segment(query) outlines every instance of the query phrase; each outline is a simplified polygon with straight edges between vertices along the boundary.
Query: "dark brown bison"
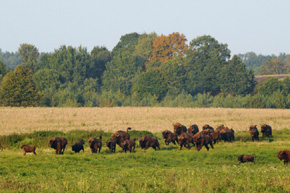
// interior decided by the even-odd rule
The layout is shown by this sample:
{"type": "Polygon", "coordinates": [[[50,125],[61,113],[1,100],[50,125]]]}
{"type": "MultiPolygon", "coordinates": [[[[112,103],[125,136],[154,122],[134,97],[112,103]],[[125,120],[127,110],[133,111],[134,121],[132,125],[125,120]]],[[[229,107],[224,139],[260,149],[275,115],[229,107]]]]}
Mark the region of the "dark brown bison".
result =
{"type": "Polygon", "coordinates": [[[148,136],[145,136],[139,139],[139,144],[141,148],[141,149],[145,149],[146,150],[150,147],[152,147],[155,151],[157,147],[159,150],[160,148],[160,146],[157,138],[148,136]]]}
{"type": "Polygon", "coordinates": [[[259,140],[259,132],[256,126],[258,125],[251,125],[249,128],[249,132],[252,138],[252,141],[259,140]]]}
{"type": "Polygon", "coordinates": [[[232,129],[228,129],[230,128],[226,127],[219,132],[221,136],[221,140],[224,140],[224,142],[229,142],[234,141],[235,137],[234,134],[234,130],[232,129]]]}
{"type": "Polygon", "coordinates": [[[205,124],[202,128],[202,130],[211,129],[209,130],[214,131],[214,128],[207,124],[205,124]]]}
{"type": "Polygon", "coordinates": [[[116,140],[112,139],[111,139],[107,141],[106,142],[106,146],[108,147],[111,152],[115,152],[116,150],[116,140]]]}
{"type": "Polygon", "coordinates": [[[96,153],[99,152],[99,154],[102,147],[102,136],[99,136],[99,139],[93,138],[92,142],[91,140],[90,148],[92,153],[96,153]]]}
{"type": "Polygon", "coordinates": [[[56,154],[63,154],[66,146],[67,144],[67,139],[62,137],[55,137],[49,140],[50,147],[56,150],[56,154]]]}
{"type": "Polygon", "coordinates": [[[271,126],[270,126],[266,124],[262,124],[264,125],[261,125],[261,131],[264,137],[267,137],[272,136],[272,130],[271,126]]]}
{"type": "Polygon", "coordinates": [[[182,134],[178,136],[178,143],[180,146],[180,150],[181,150],[183,146],[188,148],[189,150],[190,148],[190,143],[194,144],[193,140],[193,136],[195,136],[191,133],[182,133],[182,134]]]}
{"type": "Polygon", "coordinates": [[[24,150],[24,155],[26,155],[26,153],[31,153],[31,152],[35,155],[37,155],[35,151],[37,146],[39,148],[37,145],[31,146],[26,145],[22,145],[21,148],[22,149],[24,150]]]}
{"type": "Polygon", "coordinates": [[[241,155],[239,156],[238,157],[238,161],[240,161],[240,163],[251,162],[253,162],[255,165],[255,160],[256,156],[254,155],[241,155]]]}
{"type": "Polygon", "coordinates": [[[290,160],[290,151],[286,149],[282,150],[278,152],[278,157],[280,160],[284,160],[284,166],[286,164],[287,165],[290,160]]]}
{"type": "Polygon", "coordinates": [[[213,140],[211,136],[210,135],[206,135],[206,134],[202,132],[199,132],[193,136],[193,140],[196,147],[197,151],[200,151],[203,145],[204,146],[205,146],[208,152],[209,150],[208,144],[210,144],[213,150],[214,148],[212,142],[213,140]]]}
{"type": "Polygon", "coordinates": [[[187,128],[183,125],[179,123],[175,123],[174,125],[173,123],[174,130],[174,134],[175,132],[178,136],[179,135],[184,132],[185,134],[187,132],[187,128]]]}
{"type": "Polygon", "coordinates": [[[197,125],[195,124],[191,125],[188,129],[188,133],[192,133],[193,135],[199,132],[199,129],[197,125]]]}
{"type": "Polygon", "coordinates": [[[138,139],[135,138],[130,140],[125,140],[122,145],[123,146],[123,150],[124,150],[126,154],[127,150],[129,150],[131,154],[132,150],[134,153],[135,149],[135,141],[138,139]]]}
{"type": "Polygon", "coordinates": [[[219,131],[220,132],[225,129],[227,128],[223,125],[218,126],[215,130],[215,131],[219,131]]]}
{"type": "Polygon", "coordinates": [[[116,140],[116,144],[117,144],[121,147],[122,147],[121,144],[126,140],[130,139],[130,134],[127,132],[132,129],[129,127],[128,126],[127,131],[125,131],[119,130],[112,134],[112,139],[116,140]]]}
{"type": "Polygon", "coordinates": [[[75,151],[73,152],[78,153],[79,153],[82,149],[84,153],[84,146],[83,146],[85,142],[83,141],[85,140],[80,140],[79,142],[74,144],[73,146],[72,144],[72,151],[75,151]]]}
{"type": "Polygon", "coordinates": [[[176,133],[172,133],[171,131],[167,130],[163,131],[162,130],[162,135],[165,140],[165,144],[168,145],[169,145],[170,141],[171,142],[176,145],[176,142],[178,142],[177,135],[176,133]]]}

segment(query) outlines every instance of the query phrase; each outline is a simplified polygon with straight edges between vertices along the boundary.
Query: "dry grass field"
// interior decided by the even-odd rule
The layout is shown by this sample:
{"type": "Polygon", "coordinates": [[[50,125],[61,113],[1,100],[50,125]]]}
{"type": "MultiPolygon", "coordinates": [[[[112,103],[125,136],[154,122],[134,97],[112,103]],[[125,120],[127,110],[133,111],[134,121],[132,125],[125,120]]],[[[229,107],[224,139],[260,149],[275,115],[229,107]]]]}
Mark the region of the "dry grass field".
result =
{"type": "Polygon", "coordinates": [[[271,125],[274,130],[278,130],[290,128],[290,110],[270,109],[236,109],[214,108],[176,108],[154,107],[125,107],[103,108],[12,108],[6,107],[0,109],[0,135],[7,135],[13,133],[24,133],[36,131],[42,131],[57,130],[65,132],[78,129],[85,130],[89,130],[100,129],[106,131],[115,131],[120,129],[124,130],[129,126],[136,130],[145,130],[153,132],[158,132],[167,129],[172,129],[173,122],[179,122],[187,126],[192,124],[196,124],[200,127],[205,124],[209,124],[214,127],[223,124],[237,131],[243,131],[248,130],[248,126],[252,124],[259,125],[265,123],[271,125]]]}

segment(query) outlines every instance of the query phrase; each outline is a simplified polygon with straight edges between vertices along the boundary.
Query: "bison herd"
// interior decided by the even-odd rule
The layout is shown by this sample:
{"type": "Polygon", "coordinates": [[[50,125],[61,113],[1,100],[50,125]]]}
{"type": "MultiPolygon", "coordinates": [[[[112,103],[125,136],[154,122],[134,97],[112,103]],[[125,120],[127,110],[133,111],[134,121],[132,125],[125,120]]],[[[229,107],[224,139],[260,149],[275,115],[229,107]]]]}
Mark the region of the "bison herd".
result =
{"type": "MultiPolygon", "coordinates": [[[[206,123],[200,131],[196,124],[190,125],[188,128],[180,123],[175,123],[173,126],[173,131],[167,130],[162,131],[162,137],[164,138],[166,146],[172,143],[180,146],[180,150],[184,147],[190,149],[191,145],[196,147],[197,152],[201,150],[203,146],[209,151],[209,146],[214,150],[214,144],[217,144],[221,141],[230,142],[235,140],[234,130],[222,125],[219,126],[215,129],[206,123]]],[[[111,153],[116,151],[116,145],[120,146],[125,153],[128,151],[135,152],[137,138],[131,139],[130,138],[129,130],[132,128],[128,127],[126,131],[118,130],[110,136],[113,138],[106,141],[106,145],[111,153]]],[[[55,150],[57,154],[63,154],[67,143],[67,139],[62,137],[54,137],[49,140],[49,146],[55,150]]],[[[160,147],[157,137],[144,136],[139,139],[139,146],[146,151],[150,146],[155,150],[160,147]]],[[[92,153],[100,153],[102,146],[102,135],[97,138],[92,137],[87,140],[92,153]]],[[[250,125],[249,131],[252,141],[259,141],[259,131],[256,125],[250,125]]],[[[290,160],[290,151],[286,149],[278,152],[278,158],[284,161],[284,164],[288,164],[290,160]]],[[[240,163],[249,162],[255,163],[255,155],[241,155],[237,158],[240,163]]],[[[264,123],[261,127],[261,132],[264,137],[268,137],[272,136],[272,127],[264,123]]],[[[72,151],[78,153],[82,150],[84,153],[84,147],[85,141],[81,139],[80,141],[72,145],[72,151]]],[[[23,145],[21,147],[24,151],[24,155],[31,152],[36,156],[36,149],[37,145],[33,146],[23,145]]],[[[3,151],[2,145],[0,147],[3,151]]]]}

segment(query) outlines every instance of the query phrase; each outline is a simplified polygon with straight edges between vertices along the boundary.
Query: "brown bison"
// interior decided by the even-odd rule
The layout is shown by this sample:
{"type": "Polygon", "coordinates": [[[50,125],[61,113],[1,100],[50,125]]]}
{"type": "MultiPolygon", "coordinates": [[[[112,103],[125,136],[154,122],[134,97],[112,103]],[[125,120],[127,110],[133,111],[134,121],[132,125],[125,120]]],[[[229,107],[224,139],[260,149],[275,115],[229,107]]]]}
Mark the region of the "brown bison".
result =
{"type": "Polygon", "coordinates": [[[37,145],[31,146],[26,145],[22,145],[21,148],[22,149],[24,150],[24,155],[26,155],[26,153],[31,153],[31,152],[35,155],[37,155],[35,151],[37,146],[39,148],[37,145]]]}
{"type": "Polygon", "coordinates": [[[193,135],[199,132],[199,129],[197,125],[195,124],[191,125],[188,129],[188,133],[192,133],[193,135]]]}
{"type": "Polygon", "coordinates": [[[216,131],[213,131],[209,129],[207,129],[203,131],[206,135],[210,135],[212,137],[214,144],[219,143],[221,140],[221,136],[220,132],[216,131]]]}
{"type": "Polygon", "coordinates": [[[193,140],[193,136],[195,136],[191,133],[182,133],[182,134],[178,136],[178,143],[180,146],[180,150],[181,150],[183,146],[188,148],[189,150],[190,148],[190,143],[194,144],[193,140]]]}
{"type": "Polygon", "coordinates": [[[182,133],[186,133],[187,132],[187,128],[183,125],[179,123],[174,123],[176,124],[173,124],[174,129],[174,133],[177,133],[175,134],[180,135],[182,133]]]}
{"type": "Polygon", "coordinates": [[[116,140],[112,139],[111,139],[107,141],[106,142],[106,146],[108,147],[111,152],[115,152],[116,150],[116,140]]]}
{"type": "MultiPolygon", "coordinates": [[[[99,139],[93,138],[93,139],[90,144],[90,148],[92,153],[96,153],[99,152],[99,154],[102,147],[102,136],[99,136],[99,139]]],[[[92,139],[91,137],[90,139],[92,139]]]]}
{"type": "Polygon", "coordinates": [[[125,131],[119,130],[112,134],[112,139],[116,140],[116,144],[117,144],[121,147],[122,147],[121,144],[126,140],[130,139],[130,134],[127,132],[132,129],[129,127],[128,126],[127,131],[125,131]]]}
{"type": "Polygon", "coordinates": [[[262,124],[264,125],[261,125],[261,131],[264,137],[267,137],[272,136],[272,130],[271,126],[270,126],[266,124],[262,124]]]}
{"type": "Polygon", "coordinates": [[[252,138],[252,141],[259,140],[259,132],[256,126],[258,125],[251,125],[249,128],[249,132],[252,138]]]}
{"type": "Polygon", "coordinates": [[[206,135],[206,134],[202,132],[199,132],[193,136],[193,140],[196,147],[197,151],[200,151],[203,145],[204,146],[205,146],[208,152],[209,150],[208,144],[210,144],[213,150],[214,148],[212,142],[213,139],[212,138],[210,135],[206,135]]]}
{"type": "Polygon", "coordinates": [[[229,142],[234,141],[235,137],[234,134],[234,130],[232,129],[228,129],[230,128],[226,127],[219,132],[221,136],[221,140],[224,140],[224,142],[229,142]]]}
{"type": "Polygon", "coordinates": [[[73,145],[72,146],[72,151],[75,151],[73,152],[78,153],[79,153],[82,149],[84,153],[84,146],[83,146],[85,142],[83,141],[85,140],[80,140],[80,142],[76,143],[73,145]]]}
{"type": "Polygon", "coordinates": [[[227,128],[223,125],[218,126],[215,130],[215,131],[219,131],[220,132],[225,129],[227,128]]]}
{"type": "Polygon", "coordinates": [[[165,144],[168,145],[169,145],[170,142],[172,142],[175,146],[177,141],[178,143],[177,134],[175,133],[170,132],[172,131],[166,130],[164,131],[162,131],[162,135],[165,140],[165,144]]]}
{"type": "Polygon", "coordinates": [[[129,152],[131,153],[133,149],[133,153],[135,150],[135,141],[138,139],[135,138],[130,140],[125,140],[122,145],[123,146],[123,150],[124,150],[126,154],[127,150],[131,151],[129,152]]]}
{"type": "Polygon", "coordinates": [[[157,138],[148,136],[145,136],[139,139],[139,144],[141,148],[141,149],[145,149],[146,150],[150,147],[152,147],[155,151],[157,147],[159,150],[160,148],[160,146],[157,138]]]}
{"type": "Polygon", "coordinates": [[[254,155],[241,155],[239,156],[238,157],[238,161],[240,161],[240,163],[251,162],[253,162],[255,165],[255,160],[256,156],[254,155]]]}
{"type": "Polygon", "coordinates": [[[50,147],[56,150],[56,154],[63,154],[66,146],[67,144],[67,139],[62,137],[55,137],[49,140],[50,147]]]}
{"type": "Polygon", "coordinates": [[[287,165],[290,160],[290,151],[286,149],[282,150],[278,152],[278,157],[280,160],[284,160],[284,166],[286,164],[287,165]]]}
{"type": "Polygon", "coordinates": [[[202,130],[211,129],[209,130],[214,131],[214,128],[207,124],[205,124],[202,128],[202,130]]]}

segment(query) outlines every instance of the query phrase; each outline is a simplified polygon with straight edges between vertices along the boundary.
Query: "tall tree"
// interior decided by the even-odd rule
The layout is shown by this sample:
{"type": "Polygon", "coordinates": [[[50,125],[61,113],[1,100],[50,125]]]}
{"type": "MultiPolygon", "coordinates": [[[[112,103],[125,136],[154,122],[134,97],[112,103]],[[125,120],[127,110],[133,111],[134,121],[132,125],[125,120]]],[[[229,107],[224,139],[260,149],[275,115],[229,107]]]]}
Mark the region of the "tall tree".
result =
{"type": "Polygon", "coordinates": [[[39,56],[39,54],[38,50],[34,45],[28,44],[21,44],[19,49],[20,57],[21,55],[22,65],[32,71],[32,73],[35,73],[37,69],[37,60],[39,56]]]}
{"type": "Polygon", "coordinates": [[[186,39],[184,35],[177,32],[170,34],[167,36],[162,35],[157,37],[153,42],[153,46],[152,53],[150,60],[151,62],[155,60],[159,60],[164,64],[169,60],[176,56],[184,56],[185,53],[188,47],[186,44],[187,39],[186,39]]]}
{"type": "Polygon", "coordinates": [[[3,79],[3,81],[1,87],[1,99],[3,105],[8,106],[36,106],[40,103],[41,99],[41,93],[39,93],[36,85],[32,78],[32,76],[29,70],[21,65],[16,67],[15,71],[11,71],[7,73],[3,79]]]}
{"type": "Polygon", "coordinates": [[[227,44],[220,43],[216,40],[210,36],[205,35],[197,38],[191,41],[190,46],[186,55],[186,66],[187,76],[186,85],[186,89],[190,94],[195,95],[199,93],[209,92],[214,95],[220,93],[220,86],[218,82],[218,74],[221,73],[222,68],[226,65],[230,57],[230,51],[227,47],[227,44]]]}
{"type": "Polygon", "coordinates": [[[218,81],[220,85],[221,91],[222,92],[226,94],[237,95],[244,95],[252,93],[254,89],[255,85],[254,75],[252,71],[247,69],[244,63],[240,60],[239,56],[235,55],[234,55],[232,59],[229,61],[227,65],[225,65],[219,74],[218,81]]]}
{"type": "Polygon", "coordinates": [[[261,69],[260,71],[261,75],[277,74],[281,74],[284,73],[284,65],[278,58],[274,58],[276,59],[268,60],[260,67],[261,69]]]}

